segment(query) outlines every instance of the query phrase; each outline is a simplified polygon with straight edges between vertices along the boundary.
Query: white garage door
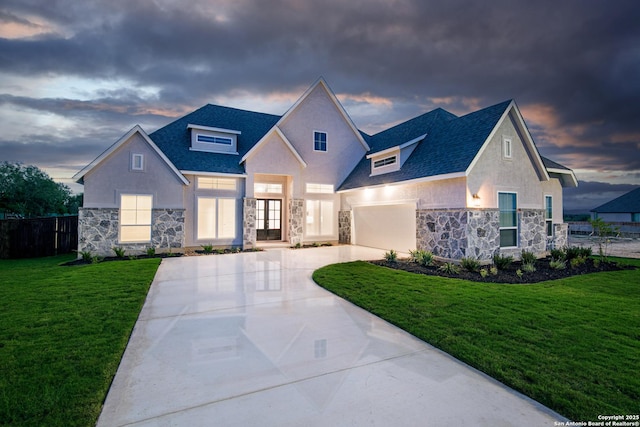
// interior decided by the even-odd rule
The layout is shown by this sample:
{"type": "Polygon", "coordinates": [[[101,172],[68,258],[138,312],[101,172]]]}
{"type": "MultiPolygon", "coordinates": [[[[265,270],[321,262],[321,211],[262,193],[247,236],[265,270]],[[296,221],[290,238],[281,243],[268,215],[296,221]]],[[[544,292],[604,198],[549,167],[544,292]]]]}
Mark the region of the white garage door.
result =
{"type": "Polygon", "coordinates": [[[399,204],[391,205],[354,207],[354,244],[388,250],[393,249],[399,252],[405,252],[416,248],[416,213],[414,204],[399,204]]]}

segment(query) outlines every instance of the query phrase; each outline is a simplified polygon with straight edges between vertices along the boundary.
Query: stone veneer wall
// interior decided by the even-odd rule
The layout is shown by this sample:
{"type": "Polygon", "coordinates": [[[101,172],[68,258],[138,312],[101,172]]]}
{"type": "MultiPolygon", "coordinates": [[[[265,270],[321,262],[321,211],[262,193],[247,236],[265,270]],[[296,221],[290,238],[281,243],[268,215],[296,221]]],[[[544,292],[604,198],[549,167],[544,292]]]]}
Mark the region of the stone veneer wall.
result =
{"type": "Polygon", "coordinates": [[[289,231],[288,229],[289,237],[289,244],[295,245],[303,242],[304,230],[304,199],[290,199],[288,205],[289,212],[288,221],[289,231]]]}
{"type": "Polygon", "coordinates": [[[184,246],[184,209],[152,209],[152,223],[151,242],[143,243],[118,243],[119,219],[119,208],[80,208],[79,213],[79,235],[78,252],[88,251],[97,256],[114,256],[113,247],[123,247],[130,255],[144,253],[148,247],[153,247],[160,251],[166,251],[184,246]]]}
{"type": "Polygon", "coordinates": [[[553,236],[547,238],[547,250],[549,250],[563,247],[568,246],[568,223],[560,223],[558,224],[553,224],[553,236]]]}
{"type": "Polygon", "coordinates": [[[351,244],[351,211],[339,211],[338,219],[339,231],[339,243],[346,244],[351,244]]]}
{"type": "Polygon", "coordinates": [[[243,249],[251,249],[255,247],[257,240],[256,217],[257,203],[257,199],[253,198],[244,198],[243,203],[243,249]]]}
{"type": "Polygon", "coordinates": [[[547,250],[547,244],[544,211],[526,209],[519,211],[519,247],[515,249],[500,249],[499,220],[499,211],[495,209],[444,209],[440,210],[416,210],[416,245],[418,249],[431,251],[436,256],[447,259],[459,259],[465,257],[472,257],[484,261],[490,260],[494,254],[501,253],[518,257],[523,249],[541,255],[547,250]]]}

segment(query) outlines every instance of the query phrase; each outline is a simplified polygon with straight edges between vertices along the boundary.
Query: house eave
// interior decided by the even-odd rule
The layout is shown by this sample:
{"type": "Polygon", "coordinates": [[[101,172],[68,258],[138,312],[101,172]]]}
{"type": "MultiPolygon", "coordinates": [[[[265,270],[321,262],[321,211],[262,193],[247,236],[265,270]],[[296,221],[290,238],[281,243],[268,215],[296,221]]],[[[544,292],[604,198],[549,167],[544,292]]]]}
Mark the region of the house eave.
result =
{"type": "Polygon", "coordinates": [[[362,190],[370,188],[379,188],[389,186],[405,185],[412,184],[430,182],[459,178],[463,178],[467,176],[465,172],[454,172],[456,173],[451,173],[417,178],[405,180],[395,181],[384,183],[360,186],[355,188],[340,190],[336,191],[336,193],[345,193],[362,190]]]}

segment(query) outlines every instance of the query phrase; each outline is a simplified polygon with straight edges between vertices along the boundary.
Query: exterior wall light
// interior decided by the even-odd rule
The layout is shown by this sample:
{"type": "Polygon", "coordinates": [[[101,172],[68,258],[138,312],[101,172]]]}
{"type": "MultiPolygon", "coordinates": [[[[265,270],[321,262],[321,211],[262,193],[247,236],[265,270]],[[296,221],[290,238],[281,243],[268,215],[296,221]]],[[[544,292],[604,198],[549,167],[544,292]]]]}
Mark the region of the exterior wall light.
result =
{"type": "Polygon", "coordinates": [[[476,193],[475,192],[472,196],[474,205],[475,207],[479,207],[480,205],[480,196],[476,193]]]}

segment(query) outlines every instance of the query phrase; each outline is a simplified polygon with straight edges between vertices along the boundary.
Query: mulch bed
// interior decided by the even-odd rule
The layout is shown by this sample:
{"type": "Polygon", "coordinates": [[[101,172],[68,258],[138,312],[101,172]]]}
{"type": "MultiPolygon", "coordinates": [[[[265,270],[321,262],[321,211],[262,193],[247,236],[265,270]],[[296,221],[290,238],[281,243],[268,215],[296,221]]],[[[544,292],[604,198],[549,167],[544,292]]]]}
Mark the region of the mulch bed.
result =
{"type": "MultiPolygon", "coordinates": [[[[401,259],[395,262],[389,262],[385,260],[370,261],[372,264],[419,274],[461,279],[478,282],[515,284],[522,283],[535,283],[586,274],[607,271],[616,271],[636,268],[632,266],[620,265],[614,262],[597,260],[590,258],[583,264],[573,268],[567,262],[567,267],[562,270],[550,268],[551,257],[536,260],[535,266],[537,271],[528,273],[524,272],[520,278],[517,274],[517,270],[522,268],[521,261],[515,261],[504,270],[499,270],[497,275],[488,274],[485,278],[478,272],[472,272],[465,270],[459,265],[459,274],[448,274],[438,269],[443,263],[435,261],[433,265],[425,267],[409,260],[401,259]]],[[[482,266],[488,271],[491,266],[482,266]]]]}

